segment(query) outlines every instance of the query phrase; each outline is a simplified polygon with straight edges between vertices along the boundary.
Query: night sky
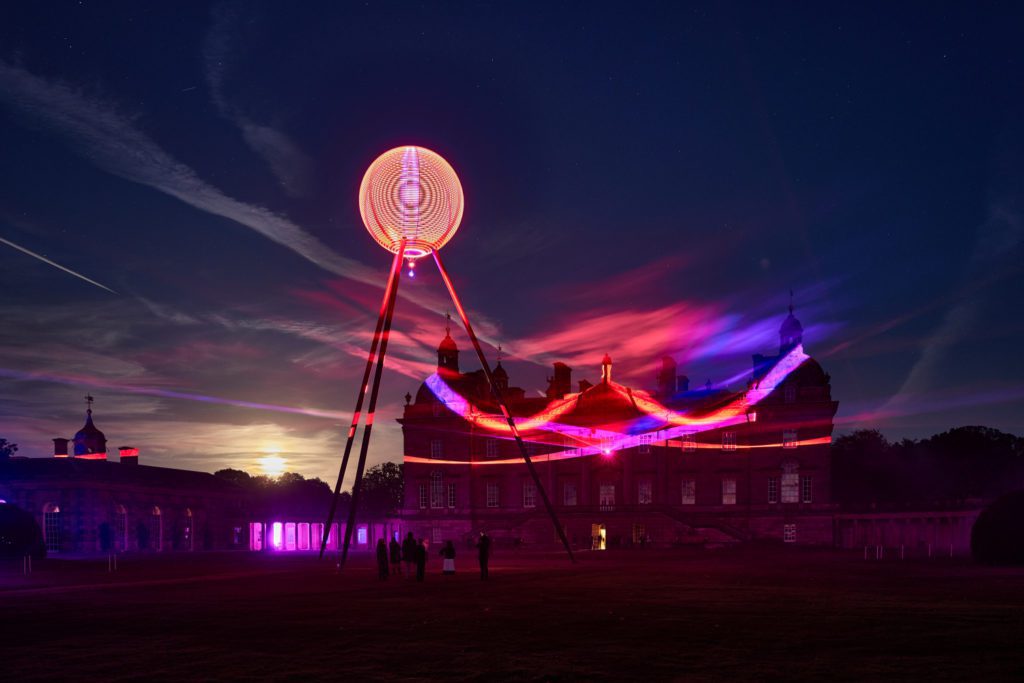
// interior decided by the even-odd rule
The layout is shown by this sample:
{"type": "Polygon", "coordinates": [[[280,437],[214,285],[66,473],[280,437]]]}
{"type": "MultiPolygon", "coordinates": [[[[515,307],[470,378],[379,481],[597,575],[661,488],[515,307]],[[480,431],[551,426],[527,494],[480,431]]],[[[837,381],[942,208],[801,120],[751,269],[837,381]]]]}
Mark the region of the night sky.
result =
{"type": "MultiPolygon", "coordinates": [[[[83,423],[86,393],[96,396],[95,419],[111,446],[136,445],[143,463],[212,471],[229,465],[258,473],[260,458],[276,452],[291,470],[333,481],[390,258],[361,227],[356,198],[363,171],[378,154],[399,144],[422,144],[449,159],[467,192],[465,221],[443,255],[483,337],[504,347],[512,382],[535,394],[556,359],[571,364],[575,379],[598,380],[601,355],[612,354],[617,381],[652,389],[659,357],[670,353],[692,381],[742,388],[752,353],[774,353],[791,288],[806,348],[831,373],[839,433],[875,426],[892,438],[917,437],[972,423],[1024,434],[1024,271],[1024,11],[1017,3],[788,5],[603,5],[378,3],[222,4],[5,3],[0,23],[0,436],[21,444],[20,455],[47,456],[54,437],[70,437],[83,423]]],[[[370,463],[401,459],[400,406],[433,367],[449,304],[433,265],[426,260],[402,289],[370,463]]],[[[455,332],[465,369],[476,367],[464,335],[455,332]]]]}

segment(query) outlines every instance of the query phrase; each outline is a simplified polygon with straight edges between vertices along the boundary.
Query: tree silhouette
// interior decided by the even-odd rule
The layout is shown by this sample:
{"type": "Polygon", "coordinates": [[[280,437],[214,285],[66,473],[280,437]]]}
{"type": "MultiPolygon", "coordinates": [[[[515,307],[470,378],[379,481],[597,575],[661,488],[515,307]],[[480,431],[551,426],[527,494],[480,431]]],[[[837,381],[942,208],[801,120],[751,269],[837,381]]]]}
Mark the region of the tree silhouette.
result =
{"type": "Polygon", "coordinates": [[[366,518],[373,520],[379,520],[395,515],[402,505],[404,489],[403,466],[392,462],[387,462],[370,468],[364,475],[361,496],[364,502],[363,511],[366,518]]]}
{"type": "Polygon", "coordinates": [[[11,457],[18,449],[18,445],[3,438],[0,438],[0,459],[6,459],[11,457]]]}

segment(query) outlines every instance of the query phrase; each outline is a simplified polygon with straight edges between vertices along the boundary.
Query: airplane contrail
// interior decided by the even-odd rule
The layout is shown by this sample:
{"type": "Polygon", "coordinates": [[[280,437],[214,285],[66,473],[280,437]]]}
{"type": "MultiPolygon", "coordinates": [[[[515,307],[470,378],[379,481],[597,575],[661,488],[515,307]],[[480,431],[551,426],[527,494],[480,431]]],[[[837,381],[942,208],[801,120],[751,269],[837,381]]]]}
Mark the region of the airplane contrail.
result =
{"type": "Polygon", "coordinates": [[[117,294],[115,291],[85,276],[67,268],[41,255],[0,237],[1,242],[26,254],[44,262],[74,276],[78,278],[112,293],[117,294]]]}

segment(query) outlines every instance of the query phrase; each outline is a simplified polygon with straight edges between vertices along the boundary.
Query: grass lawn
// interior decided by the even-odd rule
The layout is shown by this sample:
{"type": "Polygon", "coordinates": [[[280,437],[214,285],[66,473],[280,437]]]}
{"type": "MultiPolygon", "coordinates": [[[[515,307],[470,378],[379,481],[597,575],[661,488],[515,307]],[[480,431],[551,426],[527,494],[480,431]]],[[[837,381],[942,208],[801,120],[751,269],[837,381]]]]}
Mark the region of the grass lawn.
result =
{"type": "Polygon", "coordinates": [[[106,574],[106,562],[48,560],[27,580],[9,564],[0,575],[3,634],[2,680],[261,679],[408,680],[430,678],[481,680],[704,680],[823,679],[868,680],[917,679],[992,680],[1024,677],[1024,569],[992,569],[956,560],[864,562],[859,555],[812,549],[746,546],[722,549],[638,550],[582,554],[574,565],[557,552],[502,551],[493,558],[490,582],[480,582],[471,551],[459,556],[456,576],[441,576],[441,560],[433,553],[424,584],[395,577],[380,583],[369,557],[355,557],[341,574],[312,557],[211,554],[122,557],[117,574],[106,574]]]}

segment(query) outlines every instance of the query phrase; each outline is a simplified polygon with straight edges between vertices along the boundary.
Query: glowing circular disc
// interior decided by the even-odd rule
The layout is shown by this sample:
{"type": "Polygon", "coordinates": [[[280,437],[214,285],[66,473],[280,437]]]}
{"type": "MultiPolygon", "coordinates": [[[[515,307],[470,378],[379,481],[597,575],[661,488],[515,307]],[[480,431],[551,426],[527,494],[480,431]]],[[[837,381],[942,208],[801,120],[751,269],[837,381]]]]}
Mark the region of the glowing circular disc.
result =
{"type": "Polygon", "coordinates": [[[461,184],[455,171],[445,159],[431,150],[415,146],[404,146],[387,151],[372,162],[364,175],[359,192],[360,213],[365,226],[373,238],[383,247],[393,253],[397,253],[402,237],[407,239],[405,256],[410,259],[416,259],[440,248],[450,240],[459,227],[464,211],[464,197],[461,184]]]}

